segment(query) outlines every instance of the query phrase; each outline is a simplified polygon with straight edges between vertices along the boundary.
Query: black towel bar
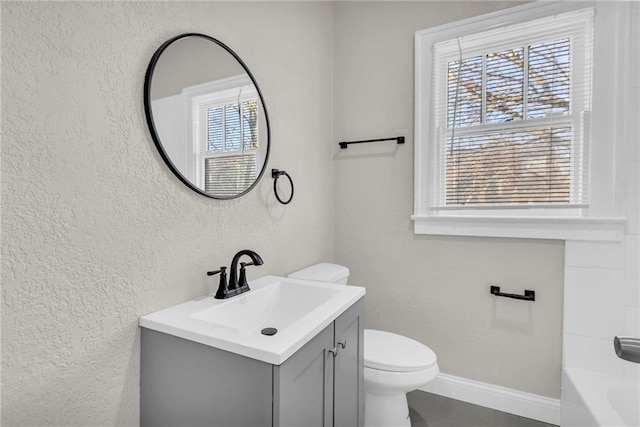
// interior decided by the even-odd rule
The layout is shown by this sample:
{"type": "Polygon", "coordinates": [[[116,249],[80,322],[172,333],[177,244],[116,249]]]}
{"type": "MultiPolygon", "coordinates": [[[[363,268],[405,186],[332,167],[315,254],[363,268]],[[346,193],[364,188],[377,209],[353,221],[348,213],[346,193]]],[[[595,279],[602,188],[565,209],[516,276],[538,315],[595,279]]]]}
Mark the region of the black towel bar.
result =
{"type": "Polygon", "coordinates": [[[531,290],[525,290],[523,295],[507,293],[500,293],[500,286],[490,286],[490,293],[496,296],[505,297],[522,300],[531,301],[535,301],[535,291],[531,290]]]}
{"type": "Polygon", "coordinates": [[[356,144],[374,142],[389,141],[393,141],[393,140],[397,141],[397,144],[404,144],[405,142],[405,137],[403,136],[397,136],[399,137],[385,138],[379,139],[363,140],[357,141],[343,142],[339,142],[339,145],[341,149],[346,149],[348,145],[352,144],[356,144]]]}

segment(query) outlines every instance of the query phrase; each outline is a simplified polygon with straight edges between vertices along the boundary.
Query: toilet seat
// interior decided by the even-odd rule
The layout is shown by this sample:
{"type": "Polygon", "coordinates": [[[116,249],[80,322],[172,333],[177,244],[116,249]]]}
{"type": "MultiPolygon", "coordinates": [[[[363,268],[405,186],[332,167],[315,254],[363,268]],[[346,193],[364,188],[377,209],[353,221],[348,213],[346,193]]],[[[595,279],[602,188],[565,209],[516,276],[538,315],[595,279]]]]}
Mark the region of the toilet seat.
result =
{"type": "Polygon", "coordinates": [[[404,336],[384,331],[365,329],[364,334],[364,366],[371,369],[394,372],[411,372],[425,370],[437,365],[437,358],[434,352],[428,347],[414,340],[404,336]]]}

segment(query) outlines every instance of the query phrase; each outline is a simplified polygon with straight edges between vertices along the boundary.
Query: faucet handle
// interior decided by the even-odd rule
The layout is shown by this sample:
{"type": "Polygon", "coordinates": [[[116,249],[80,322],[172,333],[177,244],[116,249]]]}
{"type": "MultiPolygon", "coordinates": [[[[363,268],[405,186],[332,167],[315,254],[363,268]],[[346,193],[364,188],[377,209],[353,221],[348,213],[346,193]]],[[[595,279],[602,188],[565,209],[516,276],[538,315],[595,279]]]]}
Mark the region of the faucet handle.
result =
{"type": "Polygon", "coordinates": [[[239,287],[244,287],[245,285],[248,289],[248,283],[247,283],[245,267],[248,266],[255,265],[255,263],[253,262],[240,262],[241,268],[240,268],[238,284],[239,287]]]}
{"type": "Polygon", "coordinates": [[[208,276],[212,276],[216,274],[222,273],[226,275],[226,266],[221,266],[219,270],[212,271],[208,271],[207,274],[208,276]]]}
{"type": "Polygon", "coordinates": [[[215,296],[216,299],[223,299],[228,298],[228,287],[227,282],[226,267],[222,266],[219,270],[206,272],[208,276],[212,276],[216,274],[220,274],[220,279],[218,289],[215,296]]]}

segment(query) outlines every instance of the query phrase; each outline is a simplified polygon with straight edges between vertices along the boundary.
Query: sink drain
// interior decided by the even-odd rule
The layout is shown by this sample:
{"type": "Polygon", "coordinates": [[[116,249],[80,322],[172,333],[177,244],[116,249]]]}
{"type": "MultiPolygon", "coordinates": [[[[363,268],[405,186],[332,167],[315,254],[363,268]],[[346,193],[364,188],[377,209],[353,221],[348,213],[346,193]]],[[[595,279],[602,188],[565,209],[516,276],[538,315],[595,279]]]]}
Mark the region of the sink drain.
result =
{"type": "Polygon", "coordinates": [[[277,333],[277,329],[272,327],[268,327],[261,330],[261,334],[269,336],[275,335],[277,333]]]}

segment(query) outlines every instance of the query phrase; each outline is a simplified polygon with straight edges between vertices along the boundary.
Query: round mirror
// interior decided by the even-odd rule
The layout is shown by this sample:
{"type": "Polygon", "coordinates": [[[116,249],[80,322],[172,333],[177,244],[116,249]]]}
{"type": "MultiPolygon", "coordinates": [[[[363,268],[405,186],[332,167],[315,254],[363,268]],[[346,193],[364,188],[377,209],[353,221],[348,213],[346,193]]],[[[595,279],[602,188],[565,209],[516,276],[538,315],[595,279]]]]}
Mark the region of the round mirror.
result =
{"type": "Polygon", "coordinates": [[[268,116],[261,93],[252,74],[238,55],[220,41],[202,34],[183,34],[168,40],[153,55],[145,76],[144,100],[146,117],[154,141],[165,162],[179,179],[196,192],[215,199],[232,199],[248,193],[258,182],[265,170],[269,152],[270,136],[268,116]]]}

